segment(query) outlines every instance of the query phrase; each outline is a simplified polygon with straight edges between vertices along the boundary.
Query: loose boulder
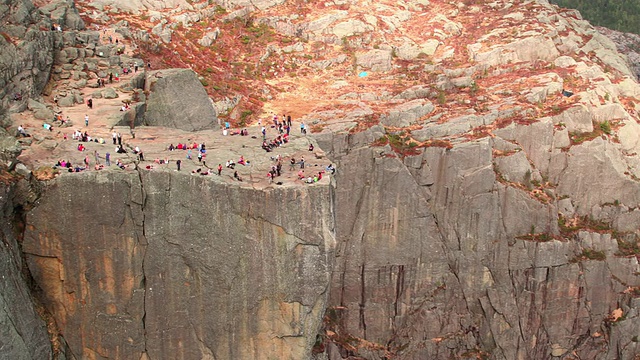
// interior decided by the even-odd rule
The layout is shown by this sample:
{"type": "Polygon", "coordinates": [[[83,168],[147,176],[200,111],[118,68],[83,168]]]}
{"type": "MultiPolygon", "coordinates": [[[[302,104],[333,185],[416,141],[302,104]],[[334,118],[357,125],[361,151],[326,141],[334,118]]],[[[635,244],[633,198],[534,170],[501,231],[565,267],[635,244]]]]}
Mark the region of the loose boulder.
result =
{"type": "Polygon", "coordinates": [[[190,131],[218,128],[217,114],[204,88],[193,71],[189,69],[171,69],[152,72],[147,79],[145,89],[149,94],[146,104],[147,108],[144,118],[145,125],[156,126],[163,126],[190,131]]]}

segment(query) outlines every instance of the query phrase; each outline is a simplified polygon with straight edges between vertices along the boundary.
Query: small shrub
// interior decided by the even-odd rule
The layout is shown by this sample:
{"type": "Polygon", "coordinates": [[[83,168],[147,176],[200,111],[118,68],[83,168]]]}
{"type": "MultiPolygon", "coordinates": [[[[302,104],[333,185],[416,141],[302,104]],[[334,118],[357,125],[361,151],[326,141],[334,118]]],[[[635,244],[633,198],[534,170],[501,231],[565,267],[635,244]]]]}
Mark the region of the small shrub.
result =
{"type": "Polygon", "coordinates": [[[602,132],[609,135],[610,133],[611,135],[611,125],[609,121],[608,120],[599,124],[599,127],[602,132]]]}
{"type": "Polygon", "coordinates": [[[437,100],[440,105],[444,105],[447,101],[446,99],[446,95],[444,91],[439,91],[437,100]]]}
{"type": "Polygon", "coordinates": [[[471,84],[470,89],[470,93],[473,97],[479,90],[479,87],[477,83],[475,81],[471,84]]]}
{"type": "Polygon", "coordinates": [[[243,110],[240,117],[242,122],[246,122],[247,118],[251,116],[253,113],[253,111],[249,110],[243,110]]]}

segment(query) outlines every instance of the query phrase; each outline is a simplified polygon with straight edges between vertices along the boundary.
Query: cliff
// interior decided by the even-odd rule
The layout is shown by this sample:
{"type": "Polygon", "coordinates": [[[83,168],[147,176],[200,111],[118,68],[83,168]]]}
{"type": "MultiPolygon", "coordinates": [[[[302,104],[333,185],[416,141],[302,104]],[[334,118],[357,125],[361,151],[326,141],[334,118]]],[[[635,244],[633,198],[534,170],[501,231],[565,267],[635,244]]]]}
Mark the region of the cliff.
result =
{"type": "MultiPolygon", "coordinates": [[[[130,168],[57,174],[44,181],[37,201],[7,202],[6,219],[23,203],[29,204],[17,223],[21,249],[11,251],[9,272],[16,273],[26,258],[35,291],[66,340],[68,358],[149,359],[473,359],[634,359],[639,354],[640,240],[639,87],[625,57],[575,11],[560,10],[545,1],[445,2],[343,2],[231,1],[224,10],[210,2],[184,3],[165,14],[146,10],[168,8],[172,3],[110,2],[82,4],[81,15],[116,26],[128,48],[134,45],[157,66],[180,60],[192,64],[220,112],[218,116],[255,136],[223,136],[217,131],[183,131],[215,126],[208,98],[198,89],[199,98],[188,98],[191,84],[199,85],[191,71],[160,70],[157,74],[188,74],[189,82],[155,81],[162,97],[132,89],[151,84],[141,75],[112,92],[133,93],[155,104],[162,127],[141,127],[126,146],[144,145],[147,161],[118,153],[130,168]],[[199,161],[166,150],[166,143],[187,140],[207,143],[209,165],[251,154],[251,166],[240,168],[245,180],[173,171],[176,158],[186,167],[206,169],[199,161]],[[337,164],[337,173],[312,186],[296,179],[296,170],[285,170],[283,184],[268,183],[263,176],[278,156],[337,164]],[[260,147],[259,128],[276,114],[293,114],[295,128],[305,123],[310,135],[292,134],[290,143],[266,154],[260,147]],[[201,104],[205,115],[183,124],[180,116],[201,104]],[[165,32],[130,35],[148,25],[138,12],[165,32]],[[136,13],[112,13],[112,20],[96,9],[108,5],[136,13]],[[171,156],[171,168],[149,160],[171,156]],[[163,108],[170,101],[178,110],[163,108]],[[308,143],[318,146],[309,154],[308,143]]],[[[37,174],[61,157],[80,163],[85,155],[61,134],[41,130],[34,111],[21,114],[35,129],[20,158],[37,174]]],[[[70,49],[57,52],[57,76],[97,76],[130,60],[117,55],[89,72],[74,69],[99,61],[88,51],[79,61],[70,49]]],[[[23,294],[25,308],[11,310],[38,326],[21,278],[13,277],[15,293],[23,294]]],[[[86,126],[90,132],[107,138],[120,124],[105,116],[86,126]]],[[[77,84],[68,112],[86,113],[72,105],[85,89],[77,84]]],[[[21,330],[13,330],[12,342],[31,343],[21,330]]],[[[93,44],[98,47],[105,36],[89,32],[93,44]]],[[[111,151],[111,146],[88,144],[92,150],[111,151]]],[[[14,353],[41,351],[24,345],[14,353]]],[[[74,83],[60,81],[56,87],[74,87],[74,83]]]]}
{"type": "Polygon", "coordinates": [[[139,358],[144,355],[151,359],[171,358],[184,359],[208,358],[299,359],[310,353],[326,307],[329,279],[333,264],[334,235],[333,190],[331,186],[271,189],[264,191],[226,185],[211,179],[176,173],[134,172],[128,173],[90,173],[60,177],[51,183],[27,218],[23,249],[35,279],[42,286],[45,297],[75,357],[125,359],[139,358]]]}
{"type": "Polygon", "coordinates": [[[19,180],[3,172],[3,180],[0,190],[0,215],[3,226],[0,235],[0,305],[0,353],[4,359],[48,359],[52,357],[53,351],[45,323],[35,308],[42,309],[41,305],[37,306],[32,299],[32,291],[28,285],[31,279],[24,275],[29,273],[19,246],[20,227],[21,205],[27,200],[21,197],[25,186],[24,181],[17,185],[9,185],[9,181],[19,180]]]}

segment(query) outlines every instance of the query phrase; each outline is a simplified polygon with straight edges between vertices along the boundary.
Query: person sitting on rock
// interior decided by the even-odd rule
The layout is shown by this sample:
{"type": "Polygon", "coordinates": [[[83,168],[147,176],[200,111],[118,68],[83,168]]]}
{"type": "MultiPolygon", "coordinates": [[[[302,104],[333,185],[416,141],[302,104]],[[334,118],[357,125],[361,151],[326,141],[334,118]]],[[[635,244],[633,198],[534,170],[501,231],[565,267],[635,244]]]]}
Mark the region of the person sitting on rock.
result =
{"type": "Polygon", "coordinates": [[[22,125],[20,125],[17,130],[19,135],[21,135],[23,137],[29,137],[30,135],[26,133],[26,132],[22,125]]]}
{"type": "Polygon", "coordinates": [[[330,164],[326,167],[326,171],[331,172],[329,173],[334,174],[336,170],[334,166],[332,165],[334,164],[330,164]]]}
{"type": "Polygon", "coordinates": [[[242,166],[246,166],[246,163],[244,157],[241,155],[239,160],[238,163],[239,164],[244,165],[242,166]]]}
{"type": "Polygon", "coordinates": [[[84,145],[82,144],[78,144],[77,149],[79,151],[84,151],[85,149],[84,145]]]}
{"type": "Polygon", "coordinates": [[[239,181],[242,181],[242,179],[238,174],[236,170],[234,173],[234,178],[239,181]]]}
{"type": "Polygon", "coordinates": [[[309,144],[308,151],[312,152],[314,149],[314,148],[313,144],[309,144]]]}
{"type": "MultiPolygon", "coordinates": [[[[173,151],[175,147],[173,146],[175,145],[171,144],[170,145],[168,148],[169,151],[173,151]]],[[[179,144],[178,146],[180,146],[179,144]]]]}
{"type": "Polygon", "coordinates": [[[232,169],[236,168],[235,167],[235,164],[233,160],[230,160],[226,162],[226,167],[232,169]]]}
{"type": "Polygon", "coordinates": [[[119,158],[116,163],[116,165],[120,168],[124,170],[126,168],[125,166],[119,158]]]}
{"type": "Polygon", "coordinates": [[[298,179],[301,180],[303,180],[305,178],[304,171],[305,170],[300,170],[297,175],[298,175],[298,179]]]}

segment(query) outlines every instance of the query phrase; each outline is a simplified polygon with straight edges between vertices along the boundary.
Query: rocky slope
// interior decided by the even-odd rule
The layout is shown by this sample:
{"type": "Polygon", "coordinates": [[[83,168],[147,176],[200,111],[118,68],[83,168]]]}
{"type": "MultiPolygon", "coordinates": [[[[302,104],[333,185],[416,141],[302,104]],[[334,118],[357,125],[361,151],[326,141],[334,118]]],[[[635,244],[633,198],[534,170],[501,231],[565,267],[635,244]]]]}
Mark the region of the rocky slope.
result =
{"type": "MultiPolygon", "coordinates": [[[[339,167],[333,183],[307,187],[235,183],[166,171],[136,171],[66,174],[50,181],[34,208],[26,214],[23,248],[31,273],[75,358],[226,358],[415,359],[436,358],[545,359],[635,359],[638,353],[640,182],[638,100],[640,89],[626,60],[611,42],[573,12],[560,10],[544,1],[444,2],[373,2],[355,1],[333,2],[130,3],[82,3],[79,10],[86,20],[113,26],[156,67],[179,60],[194,66],[224,120],[244,124],[273,112],[292,114],[309,125],[313,140],[339,167]]],[[[95,52],[78,59],[58,50],[59,72],[79,79],[56,83],[74,96],[84,96],[77,82],[131,61],[122,55],[87,71],[73,67],[94,62],[95,52]]],[[[134,81],[118,90],[152,98],[135,89],[134,81]]],[[[180,121],[175,114],[164,124],[177,127],[180,121]]],[[[34,139],[32,149],[46,142],[34,139]]]]}

